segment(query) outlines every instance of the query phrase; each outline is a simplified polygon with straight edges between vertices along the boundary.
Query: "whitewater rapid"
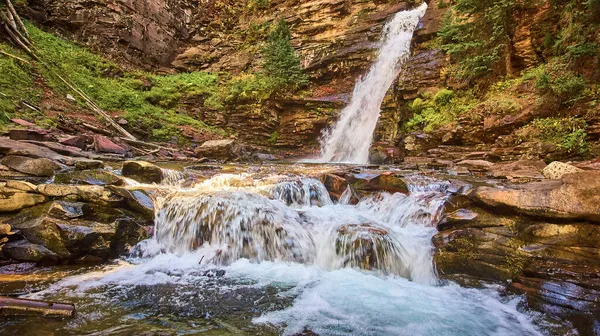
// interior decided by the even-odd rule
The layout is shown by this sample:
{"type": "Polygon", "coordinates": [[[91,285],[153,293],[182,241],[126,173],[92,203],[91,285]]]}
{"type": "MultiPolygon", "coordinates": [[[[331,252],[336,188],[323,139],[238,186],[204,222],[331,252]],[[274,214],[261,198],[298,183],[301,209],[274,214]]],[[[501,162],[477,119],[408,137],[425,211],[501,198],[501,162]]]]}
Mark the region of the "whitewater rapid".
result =
{"type": "Polygon", "coordinates": [[[532,322],[537,316],[518,310],[519,298],[500,298],[494,289],[466,289],[454,284],[440,283],[433,268],[431,238],[447,197],[448,182],[418,175],[408,176],[410,195],[377,193],[348,204],[331,198],[320,181],[306,177],[285,175],[263,178],[244,173],[219,175],[188,188],[172,187],[172,192],[157,201],[156,229],[154,237],[139,244],[130,258],[94,272],[67,278],[30,297],[73,301],[74,297],[83,301],[78,305],[79,317],[70,326],[82,331],[95,330],[97,324],[117,324],[126,328],[140,328],[168,312],[168,321],[189,321],[176,326],[183,333],[200,332],[199,321],[211,321],[239,333],[226,319],[241,309],[251,316],[249,330],[275,330],[277,334],[292,335],[308,330],[321,335],[542,335],[532,322]],[[358,231],[342,230],[349,225],[358,231]],[[98,312],[98,306],[107,307],[106,311],[98,312]],[[240,308],[227,309],[237,303],[240,308]]]}

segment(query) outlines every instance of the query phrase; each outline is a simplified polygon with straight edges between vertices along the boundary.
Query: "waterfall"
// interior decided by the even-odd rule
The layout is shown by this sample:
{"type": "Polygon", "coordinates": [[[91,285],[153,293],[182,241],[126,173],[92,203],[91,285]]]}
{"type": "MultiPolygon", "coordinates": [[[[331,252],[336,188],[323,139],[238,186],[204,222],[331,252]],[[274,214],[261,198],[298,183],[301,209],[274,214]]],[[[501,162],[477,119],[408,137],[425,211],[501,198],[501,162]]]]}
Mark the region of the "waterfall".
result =
{"type": "Polygon", "coordinates": [[[373,138],[373,134],[380,114],[380,108],[386,93],[401,70],[403,64],[408,57],[413,34],[428,6],[424,3],[414,10],[400,12],[384,27],[381,46],[377,60],[365,78],[359,79],[355,87],[352,100],[342,112],[339,120],[336,125],[325,134],[321,140],[322,155],[320,161],[325,162],[341,162],[362,164],[368,163],[369,151],[373,138]]]}
{"type": "Polygon", "coordinates": [[[433,180],[421,181],[423,177],[408,181],[413,186],[410,195],[380,193],[361,199],[358,204],[352,205],[345,201],[334,203],[330,198],[326,188],[319,180],[301,177],[291,178],[272,184],[260,178],[254,179],[247,175],[223,175],[200,184],[194,189],[177,191],[159,201],[156,219],[156,239],[162,250],[180,255],[196,251],[206,256],[206,262],[227,265],[240,259],[248,259],[253,262],[293,262],[316,265],[323,269],[356,268],[397,275],[422,283],[433,284],[437,281],[431,260],[430,241],[447,195],[441,182],[433,180]],[[227,190],[216,190],[207,186],[215,184],[240,186],[227,190]]]}

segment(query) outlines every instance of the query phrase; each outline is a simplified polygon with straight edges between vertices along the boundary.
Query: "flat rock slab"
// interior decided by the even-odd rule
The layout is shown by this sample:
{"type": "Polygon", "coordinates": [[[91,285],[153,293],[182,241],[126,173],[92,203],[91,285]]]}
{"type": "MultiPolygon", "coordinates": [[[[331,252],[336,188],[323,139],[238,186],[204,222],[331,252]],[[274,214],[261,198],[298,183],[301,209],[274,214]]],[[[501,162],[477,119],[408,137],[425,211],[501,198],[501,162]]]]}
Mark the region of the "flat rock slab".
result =
{"type": "Polygon", "coordinates": [[[474,200],[499,212],[508,209],[522,214],[547,218],[562,219],[579,219],[600,222],[600,171],[585,171],[577,173],[566,174],[559,180],[555,180],[521,185],[517,188],[505,189],[482,187],[477,188],[470,195],[474,200]]]}
{"type": "Polygon", "coordinates": [[[2,164],[14,170],[27,174],[40,177],[51,177],[58,171],[62,169],[61,165],[52,160],[45,158],[32,158],[23,156],[11,155],[2,159],[2,164]]]}

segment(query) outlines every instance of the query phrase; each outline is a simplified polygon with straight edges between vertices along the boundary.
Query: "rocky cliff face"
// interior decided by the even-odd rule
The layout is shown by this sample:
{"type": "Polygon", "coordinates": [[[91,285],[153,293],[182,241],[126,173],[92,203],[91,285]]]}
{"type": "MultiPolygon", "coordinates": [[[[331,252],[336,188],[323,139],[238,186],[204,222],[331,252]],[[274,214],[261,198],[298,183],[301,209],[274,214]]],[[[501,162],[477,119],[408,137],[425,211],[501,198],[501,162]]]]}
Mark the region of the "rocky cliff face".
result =
{"type": "MultiPolygon", "coordinates": [[[[410,1],[381,1],[369,2],[354,0],[271,1],[268,9],[250,9],[245,3],[230,1],[216,3],[190,0],[154,0],[146,2],[124,1],[57,1],[39,0],[30,2],[25,14],[42,24],[84,44],[127,66],[167,71],[207,71],[234,74],[261,69],[261,50],[255,44],[264,38],[266,25],[282,17],[292,29],[292,44],[302,59],[302,64],[311,80],[311,87],[301,97],[240,106],[225,114],[203,108],[193,99],[182,105],[179,110],[235,133],[245,142],[284,149],[301,148],[309,151],[317,147],[316,141],[322,129],[334,121],[338,112],[351,95],[356,79],[367,71],[376,56],[377,44],[384,24],[393,14],[416,5],[410,1]]],[[[399,122],[401,118],[398,100],[411,96],[421,88],[436,85],[443,58],[437,51],[419,50],[407,66],[407,70],[384,106],[381,125],[377,131],[379,139],[391,144],[397,139],[399,122]]],[[[437,29],[441,13],[434,2],[424,21],[424,25],[418,34],[418,41],[427,41],[437,29]]]]}

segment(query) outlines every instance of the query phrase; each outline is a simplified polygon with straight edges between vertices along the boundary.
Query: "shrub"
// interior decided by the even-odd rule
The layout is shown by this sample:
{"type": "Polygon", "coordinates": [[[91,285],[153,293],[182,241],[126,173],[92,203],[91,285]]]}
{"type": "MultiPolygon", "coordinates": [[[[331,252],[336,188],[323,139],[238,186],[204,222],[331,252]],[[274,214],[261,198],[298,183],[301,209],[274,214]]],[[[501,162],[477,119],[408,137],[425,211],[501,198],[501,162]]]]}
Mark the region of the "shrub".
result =
{"type": "Polygon", "coordinates": [[[578,118],[546,118],[535,120],[521,129],[518,133],[524,134],[527,140],[548,142],[553,143],[564,149],[569,153],[578,154],[586,154],[589,148],[586,140],[587,136],[586,129],[587,125],[584,119],[578,118]]]}
{"type": "Polygon", "coordinates": [[[265,71],[268,76],[272,77],[276,90],[282,90],[289,89],[296,90],[309,84],[308,78],[301,67],[300,59],[295,53],[290,40],[290,32],[286,23],[282,18],[277,24],[268,37],[266,46],[263,50],[265,71]]]}

